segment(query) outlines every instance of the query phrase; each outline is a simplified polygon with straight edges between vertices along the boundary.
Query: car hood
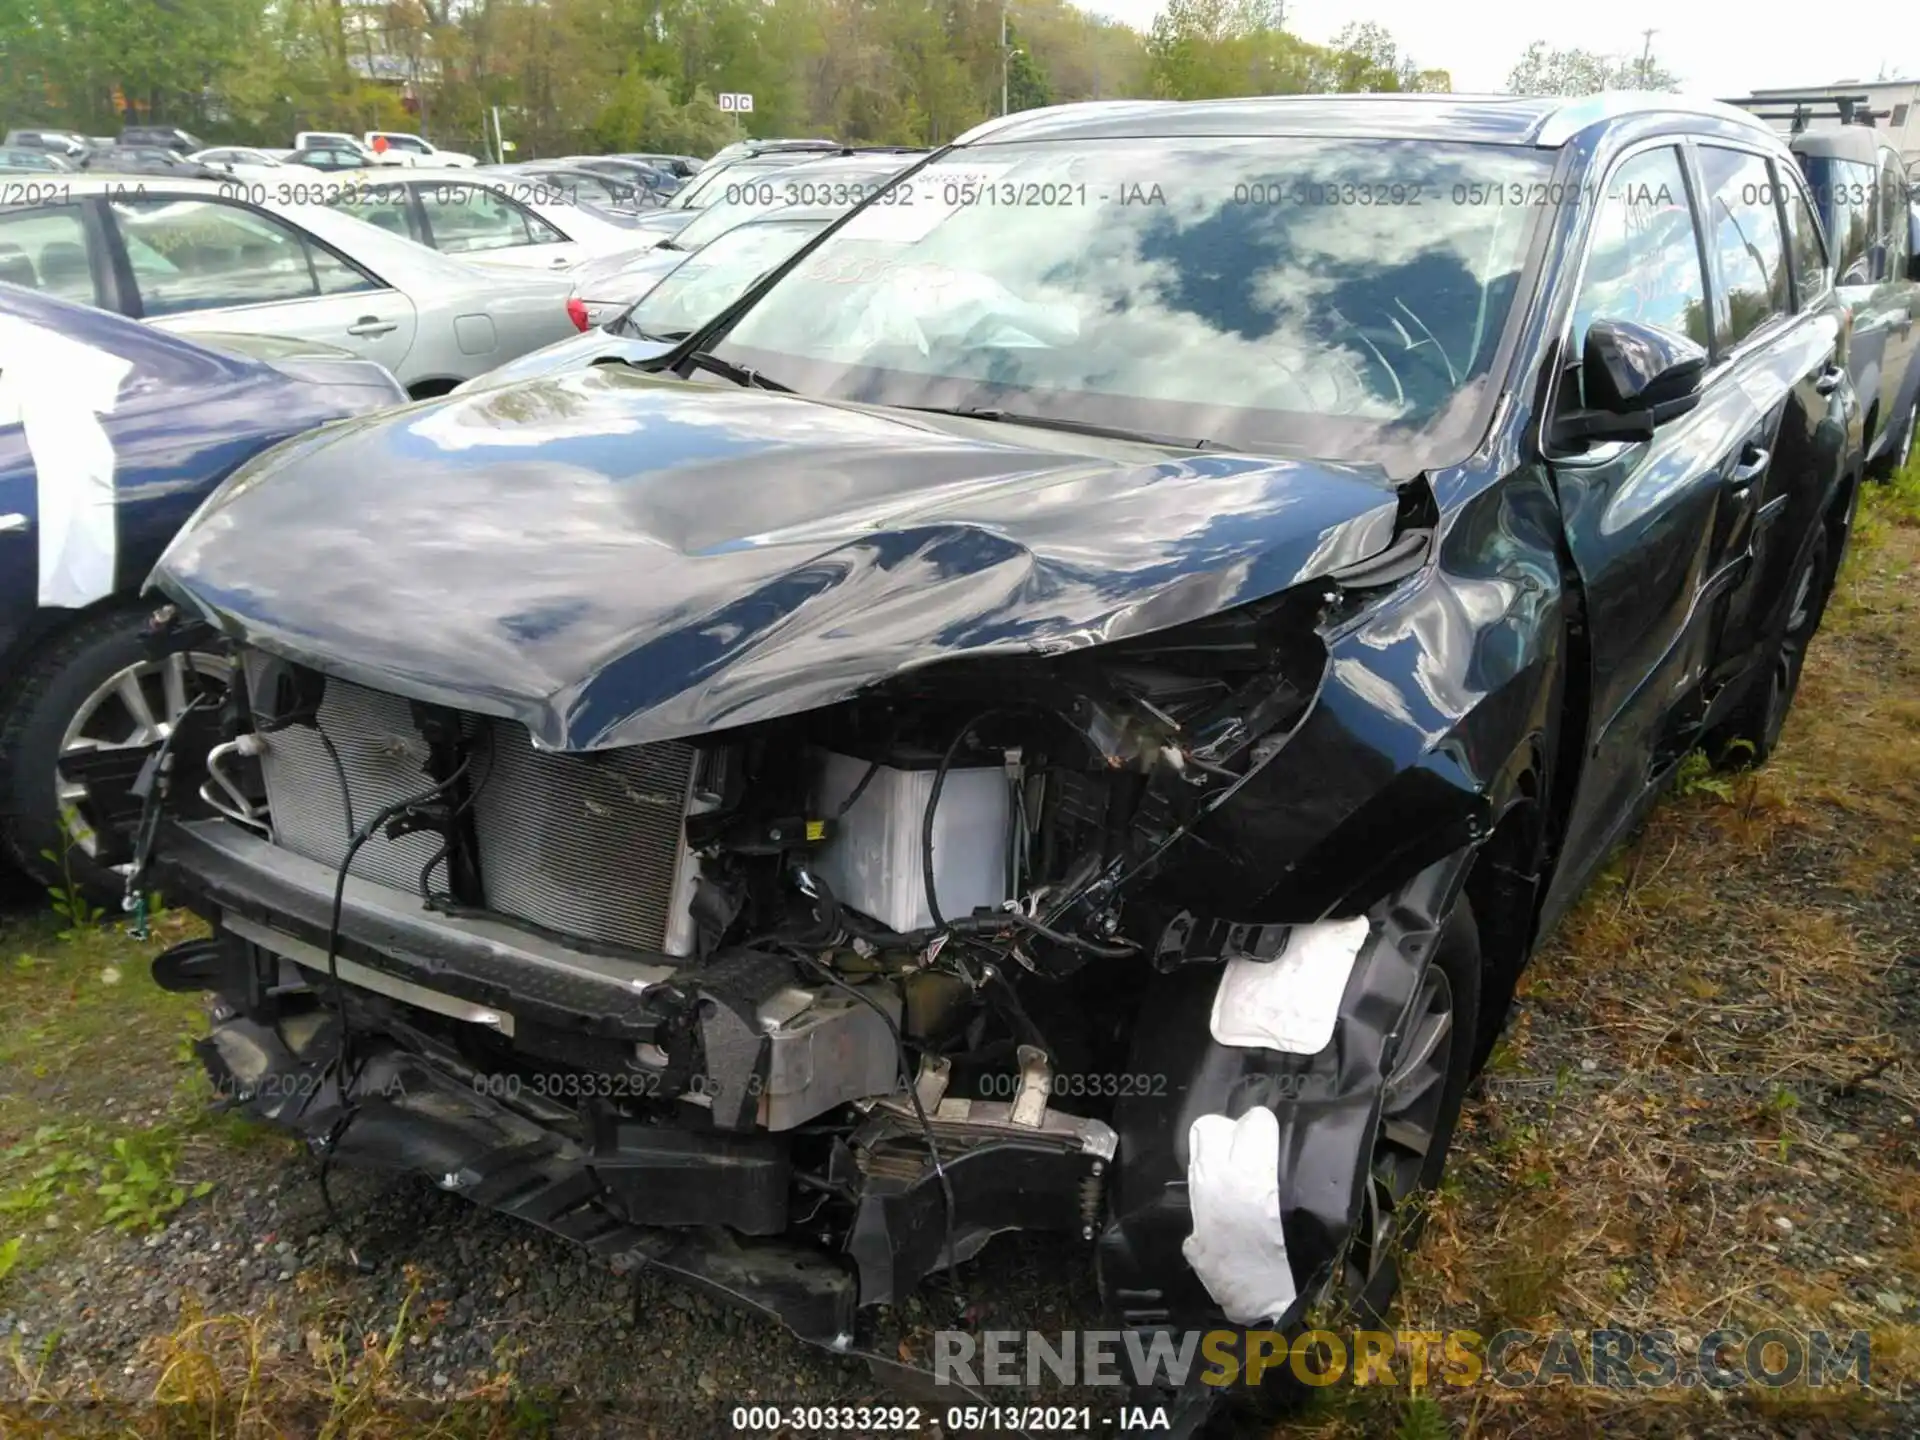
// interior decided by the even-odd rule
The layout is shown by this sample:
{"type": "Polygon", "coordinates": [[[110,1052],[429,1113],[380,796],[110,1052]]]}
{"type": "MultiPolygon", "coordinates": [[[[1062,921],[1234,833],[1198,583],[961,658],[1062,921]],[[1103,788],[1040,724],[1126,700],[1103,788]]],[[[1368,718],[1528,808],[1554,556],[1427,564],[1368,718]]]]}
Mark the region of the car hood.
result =
{"type": "Polygon", "coordinates": [[[490,388],[607,361],[616,360],[634,364],[660,356],[674,348],[674,342],[645,340],[615,334],[605,329],[595,328],[523,355],[456,387],[461,392],[490,388]]]}
{"type": "Polygon", "coordinates": [[[586,749],[650,742],[817,708],[932,662],[967,656],[1062,653],[1163,629],[1273,593],[1381,551],[1393,533],[1398,497],[1378,469],[1145,445],[680,381],[614,367],[588,367],[516,385],[460,394],[317,431],[246,466],[209,499],[160,560],[155,583],[231,635],[344,678],[421,700],[521,720],[543,748],[586,749]]]}
{"type": "Polygon", "coordinates": [[[683,208],[664,207],[642,212],[632,231],[637,237],[650,233],[660,238],[668,238],[687,226],[702,213],[699,208],[683,208]]]}
{"type": "Polygon", "coordinates": [[[624,251],[583,261],[568,272],[576,296],[589,301],[609,301],[638,299],[688,258],[689,252],[651,247],[624,251]]]}

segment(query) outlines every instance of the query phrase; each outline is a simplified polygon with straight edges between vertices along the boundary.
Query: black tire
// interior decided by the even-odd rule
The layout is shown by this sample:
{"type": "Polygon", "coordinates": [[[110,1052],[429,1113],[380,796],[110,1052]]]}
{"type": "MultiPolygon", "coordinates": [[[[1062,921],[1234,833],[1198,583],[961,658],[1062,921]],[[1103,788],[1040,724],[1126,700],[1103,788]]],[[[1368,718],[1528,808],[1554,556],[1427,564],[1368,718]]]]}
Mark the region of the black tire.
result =
{"type": "MultiPolygon", "coordinates": [[[[1377,1206],[1391,1193],[1391,1206],[1377,1213],[1387,1222],[1368,1235],[1368,1208],[1364,1207],[1346,1258],[1346,1271],[1333,1299],[1350,1312],[1332,1322],[1335,1331],[1388,1328],[1385,1319],[1400,1289],[1402,1258],[1417,1241],[1425,1222],[1425,1199],[1439,1183],[1467,1089],[1474,1072],[1483,960],[1478,929],[1468,900],[1463,895],[1451,911],[1388,1061],[1389,1076],[1397,1079],[1408,1050],[1423,1033],[1419,1023],[1430,984],[1437,977],[1450,1015],[1445,1060],[1438,1066],[1436,1103],[1426,1121],[1430,1139],[1417,1162],[1389,1137],[1389,1122],[1402,1112],[1392,1099],[1384,1100],[1367,1166],[1377,1206]]],[[[1287,1368],[1267,1372],[1259,1389],[1234,1388],[1209,1417],[1205,1433],[1210,1436],[1245,1436],[1251,1423],[1265,1424],[1295,1413],[1312,1395],[1287,1368]]]]}
{"type": "Polygon", "coordinates": [[[1788,610],[1763,664],[1749,682],[1747,693],[1736,710],[1708,734],[1702,746],[1716,769],[1741,771],[1765,764],[1775,753],[1796,695],[1808,647],[1817,632],[1835,580],[1835,541],[1831,528],[1823,525],[1795,570],[1788,588],[1788,610]]]}
{"type": "Polygon", "coordinates": [[[1468,900],[1459,899],[1441,931],[1436,950],[1389,1061],[1389,1075],[1397,1079],[1421,1035],[1420,1011],[1432,985],[1441,985],[1449,1018],[1445,1060],[1434,1068],[1437,1096],[1425,1124],[1428,1137],[1424,1155],[1417,1160],[1391,1136],[1394,1119],[1405,1116],[1406,1100],[1384,1099],[1369,1167],[1384,1224],[1376,1240],[1357,1231],[1348,1256],[1345,1286],[1348,1300],[1360,1322],[1379,1329],[1399,1292],[1402,1257],[1417,1241],[1425,1220],[1424,1200],[1439,1184],[1467,1089],[1475,1069],[1483,964],[1478,928],[1468,900]]]}
{"type": "Polygon", "coordinates": [[[89,699],[120,672],[154,658],[143,635],[150,610],[121,607],[93,614],[54,638],[26,660],[14,685],[0,699],[0,851],[41,885],[62,885],[69,870],[75,883],[92,902],[117,910],[125,885],[120,873],[96,863],[85,846],[70,845],[56,792],[58,760],[67,729],[89,699]],[[46,859],[47,851],[66,856],[65,863],[46,859]]]}

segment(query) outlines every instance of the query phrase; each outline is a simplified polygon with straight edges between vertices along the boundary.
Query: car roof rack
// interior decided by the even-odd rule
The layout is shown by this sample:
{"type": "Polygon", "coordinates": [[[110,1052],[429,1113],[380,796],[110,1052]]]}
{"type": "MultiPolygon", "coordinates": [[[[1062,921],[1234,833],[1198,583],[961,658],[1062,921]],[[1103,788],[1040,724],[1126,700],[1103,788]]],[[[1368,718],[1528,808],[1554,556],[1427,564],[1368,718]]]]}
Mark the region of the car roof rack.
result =
{"type": "Polygon", "coordinates": [[[1891,111],[1871,109],[1871,97],[1867,95],[1799,94],[1763,94],[1728,100],[1728,104],[1747,110],[1758,118],[1770,121],[1786,120],[1791,123],[1790,135],[1800,135],[1815,119],[1836,119],[1843,125],[1857,125],[1872,128],[1878,119],[1889,117],[1891,111]]]}

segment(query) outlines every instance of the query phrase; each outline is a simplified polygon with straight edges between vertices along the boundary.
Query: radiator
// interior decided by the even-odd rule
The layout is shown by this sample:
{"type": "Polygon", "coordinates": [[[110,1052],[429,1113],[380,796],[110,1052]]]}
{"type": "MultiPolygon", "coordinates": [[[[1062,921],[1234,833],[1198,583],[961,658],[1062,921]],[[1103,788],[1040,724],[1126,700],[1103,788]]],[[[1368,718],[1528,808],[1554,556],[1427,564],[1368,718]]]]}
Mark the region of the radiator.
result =
{"type": "MultiPolygon", "coordinates": [[[[686,853],[683,830],[698,752],[677,742],[581,754],[536,751],[524,726],[502,719],[467,715],[464,725],[472,747],[472,814],[487,909],[566,936],[645,951],[685,954],[690,948],[684,914],[694,860],[686,853]]],[[[361,826],[382,807],[428,788],[428,748],[404,699],[330,678],[318,711],[319,729],[296,724],[265,734],[262,762],[275,844],[337,868],[351,839],[340,783],[343,771],[354,823],[361,826]],[[329,739],[340,760],[337,770],[326,746],[329,739]]],[[[350,873],[412,893],[441,845],[438,835],[417,832],[392,840],[378,833],[355,854],[350,873]]],[[[431,888],[444,891],[449,880],[444,862],[434,870],[431,888]]]]}

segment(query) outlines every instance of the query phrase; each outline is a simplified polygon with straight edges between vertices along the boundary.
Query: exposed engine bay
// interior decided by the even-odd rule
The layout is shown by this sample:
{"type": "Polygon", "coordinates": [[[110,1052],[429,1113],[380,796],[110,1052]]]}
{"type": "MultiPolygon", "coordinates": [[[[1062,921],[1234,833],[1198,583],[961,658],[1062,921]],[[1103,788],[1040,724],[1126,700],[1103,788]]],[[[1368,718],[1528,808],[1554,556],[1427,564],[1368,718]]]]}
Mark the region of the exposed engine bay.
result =
{"type": "MultiPolygon", "coordinates": [[[[1480,959],[1466,895],[1504,956],[1524,951],[1536,906],[1541,726],[1553,661],[1530,607],[1558,603],[1550,571],[1495,583],[1443,567],[1434,491],[1359,467],[1231,454],[1167,454],[1037,430],[1017,445],[952,422],[593,375],[577,399],[643,417],[650,441],[543,450],[532,470],[483,466],[492,489],[409,515],[459,466],[383,485],[410,462],[359,448],[500,434],[492,393],[455,398],[233,480],[180,536],[156,572],[179,647],[228,655],[227,669],[115,802],[105,771],[69,776],[136,834],[134,871],[213,928],[154,962],[162,986],[212,994],[215,1024],[200,1050],[222,1097],[302,1137],[329,1164],[389,1167],[579,1242],[616,1267],[662,1271],[764,1311],[810,1342],[862,1354],[863,1308],[896,1305],[1006,1231],[1048,1231],[1087,1248],[1108,1312],[1130,1331],[1295,1325],[1312,1305],[1381,1293],[1414,1195],[1433,1183],[1473,1053],[1480,959]],[[273,572],[259,529],[284,536],[298,574],[273,572]]],[[[1541,545],[1525,508],[1473,539],[1541,545]]]]}
{"type": "Polygon", "coordinates": [[[1130,1070],[1141,1005],[1154,975],[1188,958],[1276,952],[1285,924],[1197,925],[1227,869],[1208,824],[1227,801],[1256,783],[1311,705],[1326,657],[1315,630],[1327,597],[1298,590],[1158,636],[1063,658],[930,667],[851,702],[705,737],[583,752],[541,751],[517,722],[410,701],[244,646],[216,716],[198,799],[220,818],[185,821],[161,862],[218,919],[217,939],[184,947],[156,968],[163,983],[216,990],[223,1004],[204,1054],[222,1088],[337,1155],[420,1170],[496,1204],[550,1191],[530,1217],[564,1229],[588,1198],[631,1248],[636,1229],[718,1225],[741,1237],[806,1237],[806,1266],[843,1251],[858,1283],[799,1288],[820,1306],[769,1297],[762,1253],[734,1283],[690,1263],[696,1276],[773,1310],[812,1339],[844,1337],[853,1304],[899,1303],[931,1272],[967,1258],[1002,1229],[1056,1229],[1092,1242],[1103,1225],[1118,1103],[1170,1098],[1168,1074],[1130,1070]]]}

